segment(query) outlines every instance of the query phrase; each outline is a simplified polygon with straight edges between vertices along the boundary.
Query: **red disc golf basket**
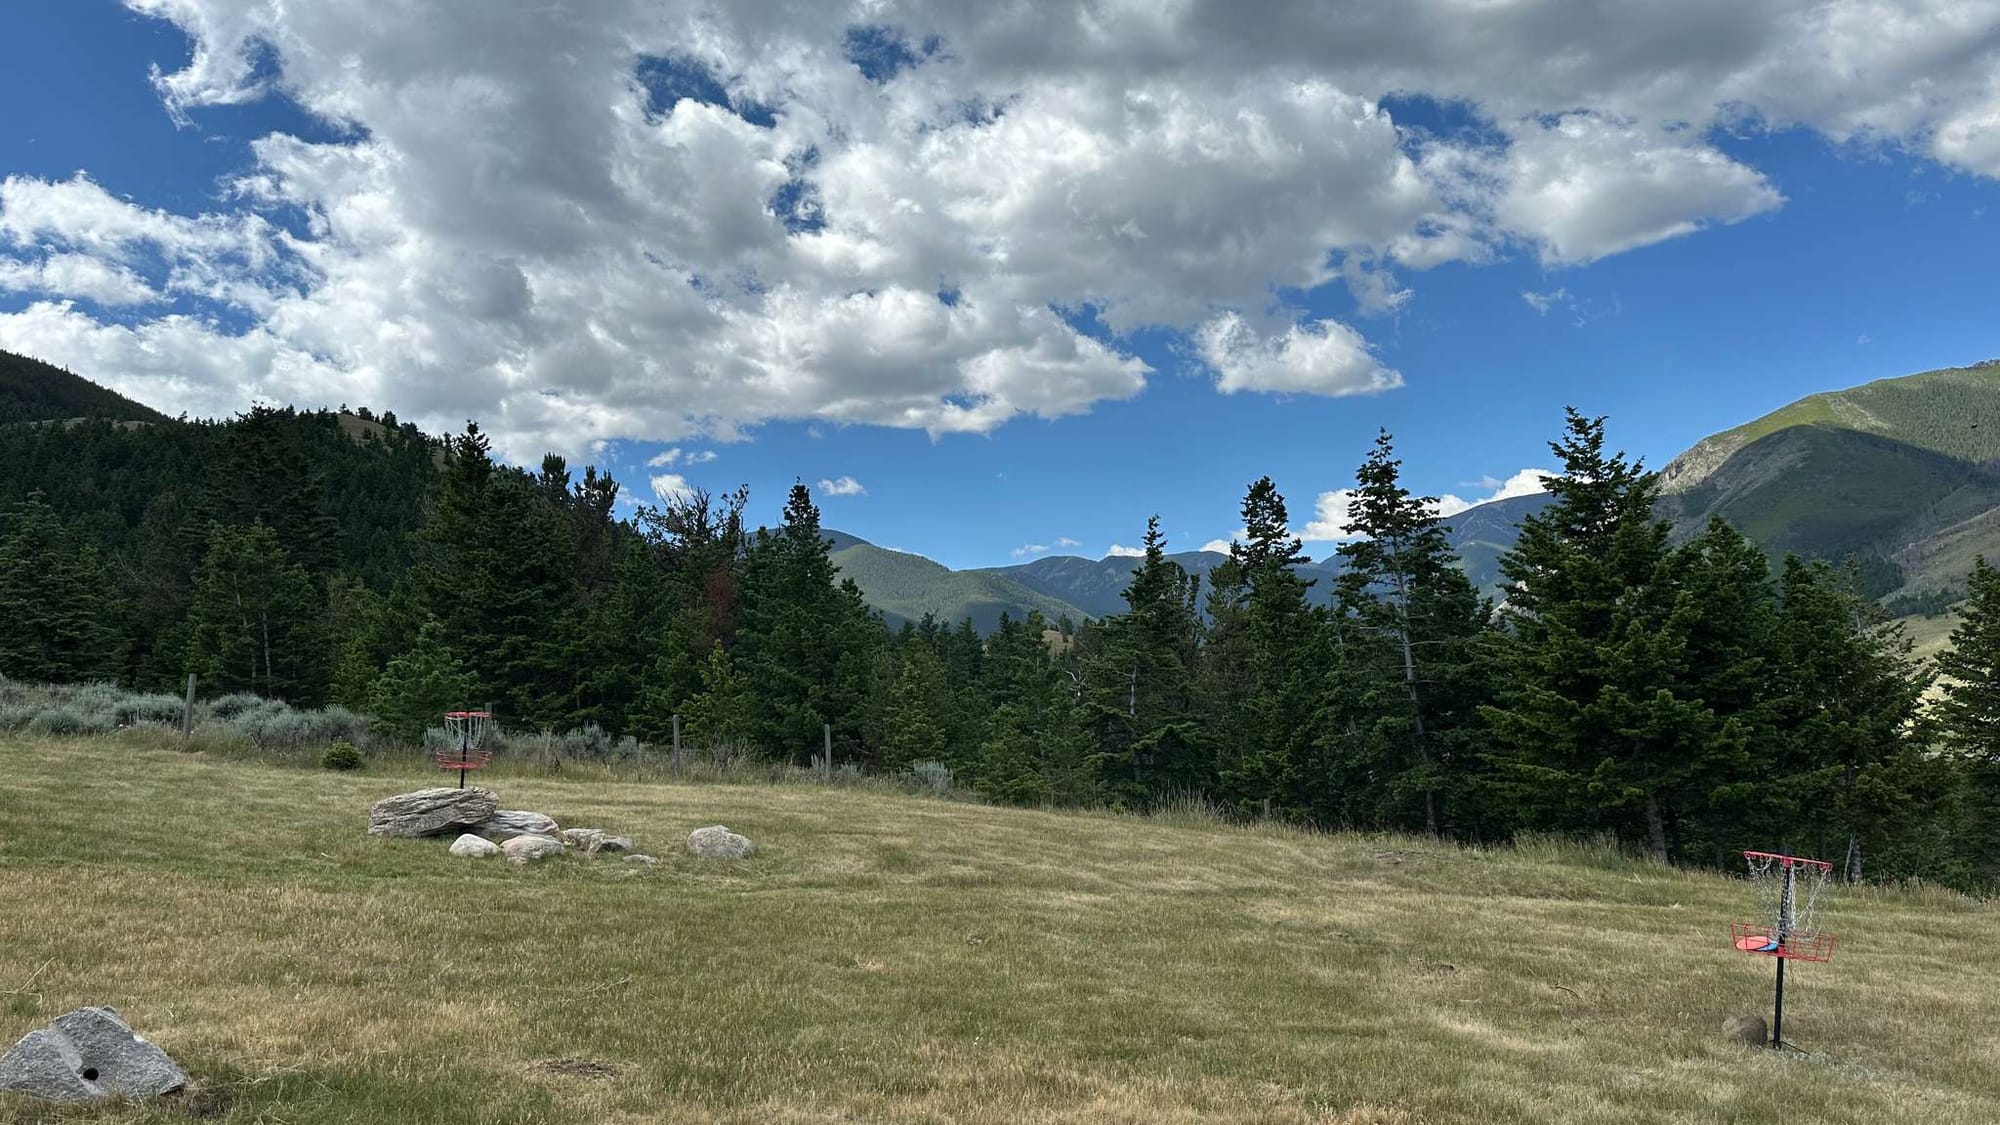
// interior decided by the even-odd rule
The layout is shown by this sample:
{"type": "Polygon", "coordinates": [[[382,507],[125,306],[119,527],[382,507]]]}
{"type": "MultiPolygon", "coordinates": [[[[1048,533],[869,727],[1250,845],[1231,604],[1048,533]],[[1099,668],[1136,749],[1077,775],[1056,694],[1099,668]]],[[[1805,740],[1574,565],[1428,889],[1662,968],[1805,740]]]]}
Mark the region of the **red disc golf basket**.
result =
{"type": "Polygon", "coordinates": [[[436,751],[435,758],[439,768],[458,771],[458,788],[464,788],[467,771],[483,768],[491,763],[493,754],[485,745],[491,722],[491,713],[487,711],[451,711],[444,714],[447,745],[436,751]]]}
{"type": "Polygon", "coordinates": [[[1741,952],[1769,956],[1777,960],[1771,1047],[1783,1047],[1782,1032],[1785,966],[1787,960],[1822,962],[1831,960],[1836,944],[1834,935],[1817,928],[1816,914],[1831,882],[1832,863],[1779,853],[1745,851],[1744,856],[1759,899],[1761,921],[1731,923],[1731,942],[1741,952]]]}

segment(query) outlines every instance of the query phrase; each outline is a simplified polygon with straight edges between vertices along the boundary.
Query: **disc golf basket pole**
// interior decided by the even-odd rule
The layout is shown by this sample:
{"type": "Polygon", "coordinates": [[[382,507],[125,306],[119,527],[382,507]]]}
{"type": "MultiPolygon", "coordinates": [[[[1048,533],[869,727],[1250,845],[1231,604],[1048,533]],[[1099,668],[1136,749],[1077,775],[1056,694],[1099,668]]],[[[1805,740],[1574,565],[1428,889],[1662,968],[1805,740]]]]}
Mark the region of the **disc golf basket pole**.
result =
{"type": "Polygon", "coordinates": [[[1740,922],[1731,924],[1732,944],[1741,952],[1771,956],[1776,960],[1773,1016],[1769,1046],[1775,1049],[1783,1047],[1782,1027],[1787,960],[1829,961],[1835,949],[1834,935],[1816,929],[1814,918],[1820,898],[1830,882],[1832,863],[1787,854],[1747,851],[1743,854],[1768,922],[1752,923],[1740,922]]]}
{"type": "Polygon", "coordinates": [[[491,763],[492,752],[484,747],[492,717],[490,711],[454,711],[445,713],[446,745],[436,753],[436,763],[441,768],[458,772],[458,788],[464,789],[467,771],[483,768],[491,763]]]}

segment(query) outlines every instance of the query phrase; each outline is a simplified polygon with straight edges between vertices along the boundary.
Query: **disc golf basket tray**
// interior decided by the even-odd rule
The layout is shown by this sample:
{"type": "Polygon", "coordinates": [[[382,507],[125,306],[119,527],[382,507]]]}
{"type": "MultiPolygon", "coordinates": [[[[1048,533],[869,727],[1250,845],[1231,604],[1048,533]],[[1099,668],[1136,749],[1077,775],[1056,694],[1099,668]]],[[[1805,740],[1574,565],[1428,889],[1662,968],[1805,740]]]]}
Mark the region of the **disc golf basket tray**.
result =
{"type": "Polygon", "coordinates": [[[452,711],[444,714],[448,745],[437,750],[434,756],[439,769],[458,772],[458,788],[464,788],[467,772],[487,767],[493,759],[492,751],[484,747],[491,720],[491,713],[487,711],[452,711]]]}

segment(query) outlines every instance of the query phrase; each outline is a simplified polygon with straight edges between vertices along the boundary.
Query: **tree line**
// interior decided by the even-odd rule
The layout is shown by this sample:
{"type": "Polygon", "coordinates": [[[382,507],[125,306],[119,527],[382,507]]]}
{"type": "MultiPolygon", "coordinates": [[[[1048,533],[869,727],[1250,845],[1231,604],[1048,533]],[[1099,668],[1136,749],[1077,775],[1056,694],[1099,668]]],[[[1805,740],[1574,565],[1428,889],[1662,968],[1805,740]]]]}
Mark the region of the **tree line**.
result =
{"type": "Polygon", "coordinates": [[[1605,443],[1604,420],[1568,413],[1549,506],[1524,520],[1497,605],[1460,571],[1430,499],[1409,492],[1386,432],[1359,466],[1333,598],[1310,598],[1284,498],[1267,477],[1246,491],[1243,534],[1205,583],[1173,562],[1154,520],[1120,614],[1080,624],[1004,619],[993,635],[928,617],[890,629],[834,567],[809,490],[795,485],[775,526],[751,528],[747,492],[698,493],[618,519],[614,479],[550,456],[534,471],[499,463],[476,424],[440,443],[386,417],[261,409],[220,424],[0,426],[0,461],[15,470],[0,488],[0,675],[171,689],[191,670],[213,691],[250,691],[309,706],[333,701],[376,715],[380,729],[414,741],[443,709],[491,702],[512,729],[586,727],[659,743],[679,715],[686,741],[805,762],[831,727],[837,760],[883,771],[950,770],[958,784],[994,801],[1135,808],[1199,798],[1235,815],[1496,842],[1526,832],[1607,836],[1666,860],[1722,865],[1745,847],[1785,847],[1834,859],[1851,878],[1916,876],[1976,889],[2000,879],[2000,575],[1979,563],[1953,652],[1926,666],[1848,567],[1793,556],[1775,561],[1721,520],[1679,540],[1655,513],[1658,478],[1605,443]]]}

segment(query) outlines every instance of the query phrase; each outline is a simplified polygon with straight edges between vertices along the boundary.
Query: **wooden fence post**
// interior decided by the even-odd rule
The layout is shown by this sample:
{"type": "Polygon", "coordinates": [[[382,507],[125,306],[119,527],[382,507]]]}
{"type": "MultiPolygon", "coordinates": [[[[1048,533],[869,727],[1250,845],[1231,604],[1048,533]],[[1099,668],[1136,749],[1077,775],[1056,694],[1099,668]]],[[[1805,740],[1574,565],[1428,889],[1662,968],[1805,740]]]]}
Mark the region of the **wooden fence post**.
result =
{"type": "Polygon", "coordinates": [[[833,748],[830,724],[823,724],[823,768],[825,780],[831,782],[833,774],[833,748]]]}
{"type": "Polygon", "coordinates": [[[185,738],[191,737],[194,724],[194,714],[197,679],[195,673],[190,672],[187,677],[181,735],[185,738]]]}
{"type": "Polygon", "coordinates": [[[670,759],[670,772],[676,779],[680,777],[682,748],[681,737],[681,718],[677,713],[672,716],[672,747],[670,759]]]}

